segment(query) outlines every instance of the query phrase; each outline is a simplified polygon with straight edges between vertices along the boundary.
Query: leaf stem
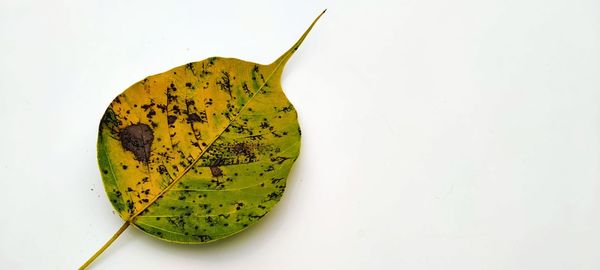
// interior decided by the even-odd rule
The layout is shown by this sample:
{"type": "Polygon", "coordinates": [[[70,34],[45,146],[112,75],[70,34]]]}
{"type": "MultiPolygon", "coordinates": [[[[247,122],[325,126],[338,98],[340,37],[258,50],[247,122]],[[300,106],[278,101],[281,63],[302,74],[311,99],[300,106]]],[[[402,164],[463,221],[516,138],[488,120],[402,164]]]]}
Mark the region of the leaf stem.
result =
{"type": "Polygon", "coordinates": [[[79,268],[79,270],[83,270],[85,269],[99,256],[120,236],[129,226],[130,225],[130,221],[126,221],[119,229],[102,247],[91,257],[79,268]]]}

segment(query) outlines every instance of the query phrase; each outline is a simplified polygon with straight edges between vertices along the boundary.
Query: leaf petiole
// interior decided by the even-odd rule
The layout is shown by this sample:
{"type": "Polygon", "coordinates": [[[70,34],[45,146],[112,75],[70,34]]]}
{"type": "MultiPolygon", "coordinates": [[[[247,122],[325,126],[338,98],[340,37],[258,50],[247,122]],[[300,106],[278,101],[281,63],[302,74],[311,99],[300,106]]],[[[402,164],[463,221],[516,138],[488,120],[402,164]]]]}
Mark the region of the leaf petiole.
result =
{"type": "Polygon", "coordinates": [[[130,225],[130,221],[126,221],[119,229],[102,247],[79,268],[79,270],[81,270],[85,269],[100,255],[121,235],[129,226],[130,225]]]}

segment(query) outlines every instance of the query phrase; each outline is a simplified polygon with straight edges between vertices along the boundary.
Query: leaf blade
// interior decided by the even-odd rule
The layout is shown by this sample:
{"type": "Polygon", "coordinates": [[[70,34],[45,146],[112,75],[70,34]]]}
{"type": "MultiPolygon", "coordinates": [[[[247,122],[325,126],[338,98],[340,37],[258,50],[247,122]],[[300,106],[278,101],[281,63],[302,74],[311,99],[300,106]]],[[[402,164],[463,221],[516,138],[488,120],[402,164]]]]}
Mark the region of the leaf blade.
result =
{"type": "Polygon", "coordinates": [[[239,232],[265,216],[281,197],[285,189],[286,178],[299,153],[300,145],[300,130],[295,109],[283,92],[280,81],[281,72],[286,63],[324,12],[313,22],[296,44],[270,65],[262,65],[233,58],[214,57],[180,66],[168,71],[151,76],[129,87],[112,102],[101,122],[98,143],[98,156],[106,191],[114,207],[123,219],[145,232],[164,240],[182,243],[203,243],[217,240],[239,232]],[[189,196],[191,192],[198,193],[195,198],[189,196]]]}

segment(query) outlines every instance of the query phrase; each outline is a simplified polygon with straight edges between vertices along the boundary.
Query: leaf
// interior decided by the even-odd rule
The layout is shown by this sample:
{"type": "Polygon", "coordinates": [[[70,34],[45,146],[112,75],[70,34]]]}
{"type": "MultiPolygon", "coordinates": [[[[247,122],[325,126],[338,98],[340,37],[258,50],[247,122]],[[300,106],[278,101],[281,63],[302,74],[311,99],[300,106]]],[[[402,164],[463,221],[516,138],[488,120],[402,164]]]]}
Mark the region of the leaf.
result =
{"type": "Polygon", "coordinates": [[[280,80],[284,66],[325,10],[315,20],[297,42],[272,64],[264,65],[231,58],[212,57],[198,62],[192,62],[146,78],[132,85],[113,100],[101,120],[97,143],[99,165],[108,198],[125,223],[107,244],[96,253],[82,268],[86,267],[120,235],[130,224],[153,237],[170,242],[193,244],[212,242],[235,234],[254,224],[268,213],[279,201],[286,187],[286,179],[300,149],[300,130],[295,109],[282,91],[280,80]]]}

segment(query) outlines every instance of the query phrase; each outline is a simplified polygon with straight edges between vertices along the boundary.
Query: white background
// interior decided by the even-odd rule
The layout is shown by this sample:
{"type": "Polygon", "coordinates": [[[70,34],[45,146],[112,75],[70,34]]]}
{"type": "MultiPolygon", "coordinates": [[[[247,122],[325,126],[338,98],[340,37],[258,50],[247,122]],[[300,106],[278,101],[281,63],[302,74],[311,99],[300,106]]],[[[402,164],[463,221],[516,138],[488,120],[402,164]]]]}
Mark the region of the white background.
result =
{"type": "Polygon", "coordinates": [[[0,1],[0,269],[73,269],[79,266],[117,230],[123,222],[114,214],[104,192],[97,166],[95,148],[98,122],[109,102],[129,85],[145,77],[185,63],[213,56],[228,56],[268,64],[288,48],[323,8],[329,9],[285,69],[283,88],[298,110],[303,131],[301,156],[294,167],[284,199],[262,222],[235,237],[205,246],[176,245],[153,239],[131,227],[94,263],[92,269],[542,269],[600,269],[600,1],[568,0],[346,1],[187,1],[0,1]]]}

